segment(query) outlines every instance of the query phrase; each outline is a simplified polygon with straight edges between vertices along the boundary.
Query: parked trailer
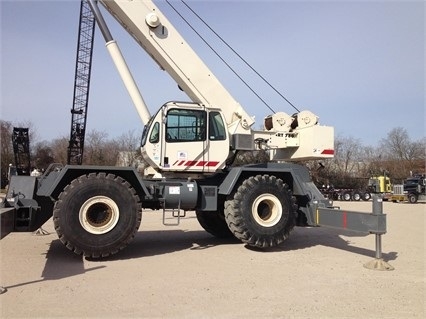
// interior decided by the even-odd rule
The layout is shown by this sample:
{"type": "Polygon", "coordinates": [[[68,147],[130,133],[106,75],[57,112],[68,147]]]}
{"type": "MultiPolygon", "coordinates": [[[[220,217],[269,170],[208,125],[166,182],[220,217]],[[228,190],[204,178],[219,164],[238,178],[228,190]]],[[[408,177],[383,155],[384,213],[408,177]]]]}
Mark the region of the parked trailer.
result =
{"type": "Polygon", "coordinates": [[[332,188],[326,189],[322,188],[321,191],[325,197],[326,197],[332,200],[347,201],[361,201],[359,200],[367,201],[371,199],[372,197],[372,193],[368,191],[364,191],[356,189],[345,188],[339,189],[332,188]]]}
{"type": "Polygon", "coordinates": [[[389,200],[391,193],[391,185],[390,178],[385,175],[378,176],[373,176],[368,179],[368,182],[365,188],[356,188],[344,187],[336,188],[328,186],[320,188],[321,192],[328,198],[333,200],[350,201],[361,201],[359,200],[367,201],[371,199],[373,194],[380,194],[384,200],[389,200]]]}

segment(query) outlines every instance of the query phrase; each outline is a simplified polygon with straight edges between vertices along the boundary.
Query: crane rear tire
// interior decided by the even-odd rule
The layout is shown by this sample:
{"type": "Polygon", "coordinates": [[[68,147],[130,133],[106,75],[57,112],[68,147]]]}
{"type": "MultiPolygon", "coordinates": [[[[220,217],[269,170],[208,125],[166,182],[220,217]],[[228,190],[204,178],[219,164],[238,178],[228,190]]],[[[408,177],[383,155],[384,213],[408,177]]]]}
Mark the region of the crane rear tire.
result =
{"type": "Polygon", "coordinates": [[[225,203],[225,218],[229,228],[234,235],[243,242],[251,246],[264,248],[277,246],[286,240],[296,223],[296,213],[297,207],[294,202],[291,192],[283,181],[274,176],[264,175],[259,175],[250,177],[243,182],[232,196],[225,203]]]}
{"type": "Polygon", "coordinates": [[[55,204],[53,214],[53,218],[55,229],[61,241],[69,249],[78,254],[94,258],[105,257],[116,253],[125,247],[132,240],[140,225],[142,215],[140,199],[131,185],[123,179],[112,174],[100,173],[93,173],[78,177],[65,187],[55,204]]]}

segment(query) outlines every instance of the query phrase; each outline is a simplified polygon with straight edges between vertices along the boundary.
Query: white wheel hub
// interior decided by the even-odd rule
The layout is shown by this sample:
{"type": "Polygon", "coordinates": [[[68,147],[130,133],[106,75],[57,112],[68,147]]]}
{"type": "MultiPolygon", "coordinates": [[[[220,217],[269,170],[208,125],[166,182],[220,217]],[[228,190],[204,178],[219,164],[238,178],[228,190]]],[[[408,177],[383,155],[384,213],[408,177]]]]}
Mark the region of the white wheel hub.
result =
{"type": "Polygon", "coordinates": [[[87,200],[81,207],[79,213],[79,220],[81,225],[87,232],[98,235],[107,233],[113,229],[116,225],[119,219],[119,209],[117,205],[111,198],[104,196],[96,196],[87,200]]]}
{"type": "Polygon", "coordinates": [[[253,202],[252,209],[252,215],[256,222],[260,225],[264,227],[271,227],[277,224],[280,220],[282,216],[283,212],[281,203],[277,197],[271,194],[263,194],[255,198],[257,199],[253,202]]]}

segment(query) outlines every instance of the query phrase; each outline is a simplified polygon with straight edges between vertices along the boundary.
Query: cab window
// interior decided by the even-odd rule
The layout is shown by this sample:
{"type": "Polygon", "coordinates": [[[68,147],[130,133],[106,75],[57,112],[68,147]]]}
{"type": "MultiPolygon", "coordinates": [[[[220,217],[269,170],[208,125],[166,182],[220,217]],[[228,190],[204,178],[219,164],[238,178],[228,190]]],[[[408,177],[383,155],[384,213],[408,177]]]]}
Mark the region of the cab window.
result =
{"type": "Polygon", "coordinates": [[[166,142],[181,142],[204,141],[206,138],[206,111],[191,110],[185,109],[172,109],[167,113],[166,132],[166,142]]]}
{"type": "Polygon", "coordinates": [[[153,128],[150,135],[149,140],[150,143],[158,143],[159,141],[159,126],[160,126],[158,122],[154,122],[156,123],[153,126],[153,128]]]}
{"type": "Polygon", "coordinates": [[[212,140],[225,140],[226,138],[226,130],[221,114],[218,112],[210,112],[209,115],[209,139],[212,140]]]}

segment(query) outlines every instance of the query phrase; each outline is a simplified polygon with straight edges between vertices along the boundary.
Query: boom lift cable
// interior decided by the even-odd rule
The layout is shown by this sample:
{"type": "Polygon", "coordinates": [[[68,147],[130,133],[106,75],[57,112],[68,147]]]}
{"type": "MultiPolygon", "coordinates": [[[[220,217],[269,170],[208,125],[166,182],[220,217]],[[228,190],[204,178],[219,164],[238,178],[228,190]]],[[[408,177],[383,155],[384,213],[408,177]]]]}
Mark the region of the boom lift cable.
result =
{"type": "Polygon", "coordinates": [[[245,64],[260,78],[274,91],[298,112],[300,112],[300,110],[293,104],[280,92],[263,76],[255,69],[237,52],[216,32],[190,7],[184,0],[181,0],[184,5],[214,34],[245,64]]]}
{"type": "Polygon", "coordinates": [[[179,16],[198,36],[212,51],[234,74],[234,75],[238,77],[241,82],[258,98],[271,112],[276,113],[260,96],[259,94],[255,92],[253,88],[245,81],[243,79],[230,65],[230,64],[226,62],[214,48],[202,37],[200,33],[195,30],[195,29],[183,16],[169,1],[170,0],[166,0],[166,2],[179,16]]]}
{"type": "MultiPolygon", "coordinates": [[[[295,105],[280,92],[263,76],[253,67],[230,45],[199,15],[183,0],[180,1],[202,22],[211,32],[231,50],[236,56],[266,84],[283,99],[298,112],[301,112],[295,105]]],[[[244,84],[254,93],[252,88],[249,87],[247,83],[240,78],[232,68],[228,66],[228,63],[224,62],[222,58],[219,57],[244,84]]],[[[268,104],[255,93],[255,94],[270,110],[274,112],[268,104]]],[[[213,51],[218,57],[218,53],[207,44],[213,51]]],[[[206,41],[194,30],[201,39],[206,43],[206,41]]],[[[190,24],[186,20],[182,18],[188,25],[190,24]]],[[[177,10],[172,7],[175,11],[177,10]]]]}

